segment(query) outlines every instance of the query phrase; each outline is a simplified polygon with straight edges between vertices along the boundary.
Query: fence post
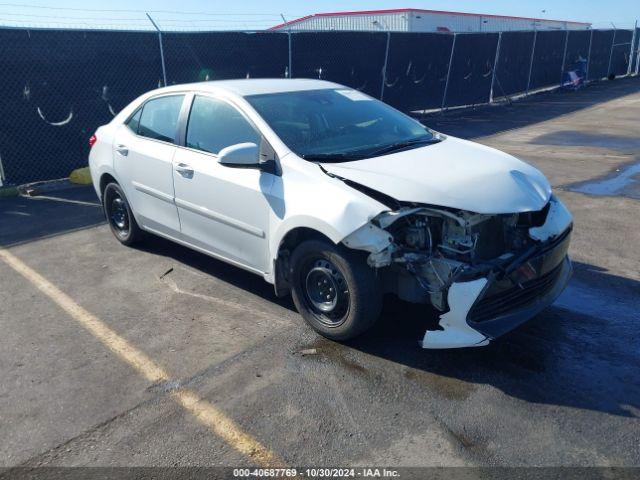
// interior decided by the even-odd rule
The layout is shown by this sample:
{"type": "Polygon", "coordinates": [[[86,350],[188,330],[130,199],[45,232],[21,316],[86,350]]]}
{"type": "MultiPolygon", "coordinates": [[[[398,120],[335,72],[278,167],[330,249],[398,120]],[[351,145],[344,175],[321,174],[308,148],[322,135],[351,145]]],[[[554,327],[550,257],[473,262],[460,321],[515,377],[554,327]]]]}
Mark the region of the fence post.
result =
{"type": "Polygon", "coordinates": [[[567,52],[569,35],[569,31],[567,28],[566,33],[564,49],[562,64],[561,71],[560,83],[560,87],[562,87],[564,82],[564,73],[565,69],[567,52]]]}
{"type": "Polygon", "coordinates": [[[611,73],[611,69],[613,53],[614,48],[617,29],[614,26],[614,29],[612,41],[611,46],[610,55],[607,72],[607,78],[611,73]]]}
{"type": "Polygon", "coordinates": [[[383,101],[384,92],[387,76],[387,68],[389,55],[390,43],[391,32],[387,30],[387,36],[385,56],[384,61],[382,73],[382,82],[380,96],[380,100],[383,101]]]}
{"type": "Polygon", "coordinates": [[[163,49],[162,33],[160,29],[151,16],[147,12],[146,15],[156,30],[158,34],[159,46],[160,50],[161,62],[163,78],[164,86],[167,87],[167,81],[165,61],[163,49]]]}
{"type": "Polygon", "coordinates": [[[530,65],[529,70],[527,86],[525,95],[528,95],[530,90],[531,78],[534,60],[535,51],[538,31],[536,29],[534,32],[534,36],[530,61],[530,65]]]}
{"type": "Polygon", "coordinates": [[[287,34],[288,36],[288,78],[293,78],[292,65],[292,34],[290,30],[290,28],[287,34]]]}
{"type": "Polygon", "coordinates": [[[640,36],[637,35],[638,31],[638,22],[636,19],[635,26],[636,26],[635,31],[637,36],[639,37],[635,52],[636,57],[635,74],[637,76],[640,72],[640,36]]]}
{"type": "Polygon", "coordinates": [[[630,76],[631,74],[631,70],[634,60],[634,54],[636,53],[634,50],[636,38],[637,30],[637,19],[635,22],[631,43],[630,52],[628,64],[628,68],[626,76],[630,76]]]}
{"type": "Polygon", "coordinates": [[[450,56],[450,60],[449,60],[447,76],[444,89],[441,110],[445,109],[447,93],[448,91],[449,81],[454,55],[457,33],[454,34],[450,56]]]}
{"type": "Polygon", "coordinates": [[[589,79],[589,72],[591,60],[591,54],[592,46],[593,34],[594,30],[592,28],[591,30],[590,37],[588,54],[587,61],[585,76],[585,83],[588,83],[589,79]]]}
{"type": "Polygon", "coordinates": [[[502,32],[499,32],[499,35],[494,62],[491,84],[490,93],[489,103],[493,103],[493,97],[494,85],[499,57],[500,50],[501,44],[502,32]]]}
{"type": "Polygon", "coordinates": [[[639,38],[635,53],[636,55],[636,61],[635,70],[635,74],[638,75],[640,74],[640,38],[639,38]]]}

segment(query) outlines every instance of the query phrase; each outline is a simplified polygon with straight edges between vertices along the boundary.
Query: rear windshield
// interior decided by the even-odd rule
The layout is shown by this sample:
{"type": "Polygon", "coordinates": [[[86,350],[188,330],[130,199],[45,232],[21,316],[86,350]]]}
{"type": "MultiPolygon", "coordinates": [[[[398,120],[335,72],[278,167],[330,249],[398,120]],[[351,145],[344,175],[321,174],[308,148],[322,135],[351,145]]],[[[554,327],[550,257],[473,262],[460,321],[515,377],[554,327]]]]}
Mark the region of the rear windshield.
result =
{"type": "Polygon", "coordinates": [[[428,142],[434,139],[434,133],[415,120],[389,106],[358,91],[350,89],[323,89],[319,90],[278,93],[247,96],[246,99],[265,120],[288,147],[301,157],[311,160],[346,161],[375,154],[395,145],[414,144],[418,145],[422,141],[428,142]]]}

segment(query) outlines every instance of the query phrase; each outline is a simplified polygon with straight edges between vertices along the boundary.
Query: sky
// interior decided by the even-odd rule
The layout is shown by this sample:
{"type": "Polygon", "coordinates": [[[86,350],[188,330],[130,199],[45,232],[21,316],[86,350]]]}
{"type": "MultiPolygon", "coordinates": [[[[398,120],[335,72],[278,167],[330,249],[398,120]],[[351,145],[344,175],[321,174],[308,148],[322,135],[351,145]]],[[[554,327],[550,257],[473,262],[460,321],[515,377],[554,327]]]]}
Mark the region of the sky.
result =
{"type": "Polygon", "coordinates": [[[149,13],[163,29],[181,30],[186,29],[214,29],[259,30],[282,22],[281,15],[290,20],[309,14],[323,12],[401,8],[416,8],[542,18],[591,22],[597,28],[632,28],[636,19],[640,20],[640,0],[429,0],[425,1],[399,0],[371,0],[363,1],[335,0],[310,1],[292,0],[223,0],[136,0],[28,0],[0,0],[0,25],[40,27],[55,27],[152,29],[145,12],[149,13]]]}

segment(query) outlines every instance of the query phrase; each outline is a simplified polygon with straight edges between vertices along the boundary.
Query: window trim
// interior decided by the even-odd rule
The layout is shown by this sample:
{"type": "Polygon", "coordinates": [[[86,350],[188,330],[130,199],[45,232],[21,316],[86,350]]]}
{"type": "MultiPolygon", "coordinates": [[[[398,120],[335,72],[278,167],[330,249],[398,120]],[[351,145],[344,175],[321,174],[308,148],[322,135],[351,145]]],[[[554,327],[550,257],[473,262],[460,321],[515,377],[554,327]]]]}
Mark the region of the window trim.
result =
{"type": "Polygon", "coordinates": [[[138,127],[135,131],[131,128],[129,127],[129,123],[140,111],[140,118],[142,115],[142,111],[144,104],[136,108],[133,113],[128,116],[123,123],[129,130],[130,132],[135,134],[138,135],[139,125],[139,119],[138,122],[138,127]]]}
{"type": "MultiPolygon", "coordinates": [[[[168,145],[215,158],[217,163],[219,156],[213,153],[188,147],[186,145],[186,136],[189,118],[195,97],[198,96],[206,97],[226,103],[237,110],[261,138],[261,142],[265,142],[274,153],[275,158],[264,163],[274,162],[275,166],[272,173],[265,169],[264,171],[279,176],[281,175],[280,159],[277,153],[265,135],[239,104],[214,92],[196,91],[191,90],[187,91],[182,90],[173,92],[165,92],[148,98],[141,103],[122,123],[129,133],[138,138],[163,144],[168,145]],[[169,96],[184,96],[178,119],[176,138],[174,143],[164,141],[140,135],[136,132],[133,132],[126,124],[138,111],[143,109],[146,104],[152,100],[169,96]]],[[[262,144],[260,144],[258,149],[262,150],[262,144]]]]}
{"type": "Polygon", "coordinates": [[[181,145],[177,144],[180,139],[180,134],[182,129],[181,122],[182,116],[187,98],[193,92],[178,91],[180,92],[168,92],[156,95],[147,99],[132,112],[125,120],[122,124],[126,127],[129,132],[138,138],[176,147],[181,145]],[[132,117],[136,115],[138,111],[141,111],[141,119],[144,108],[150,101],[165,97],[171,97],[182,96],[183,100],[180,109],[177,122],[176,135],[173,142],[170,142],[145,136],[139,134],[139,124],[138,127],[138,131],[135,132],[126,125],[132,117]]]}
{"type": "MultiPolygon", "coordinates": [[[[219,155],[214,153],[186,146],[186,140],[188,127],[188,123],[194,101],[197,96],[213,99],[227,104],[239,112],[242,116],[260,137],[262,141],[269,143],[262,132],[241,108],[235,103],[227,99],[213,93],[205,92],[191,92],[191,97],[188,108],[185,113],[184,124],[181,130],[183,134],[179,147],[194,152],[214,157],[214,158],[218,159],[219,155]]],[[[257,147],[261,148],[260,143],[257,147]]]]}

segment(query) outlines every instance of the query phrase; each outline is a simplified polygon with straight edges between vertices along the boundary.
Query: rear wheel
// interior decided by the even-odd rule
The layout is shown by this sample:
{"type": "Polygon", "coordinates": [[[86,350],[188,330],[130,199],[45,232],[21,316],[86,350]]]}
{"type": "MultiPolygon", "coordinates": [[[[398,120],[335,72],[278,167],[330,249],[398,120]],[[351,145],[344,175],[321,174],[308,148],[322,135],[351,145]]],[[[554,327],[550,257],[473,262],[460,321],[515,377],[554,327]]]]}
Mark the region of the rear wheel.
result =
{"type": "Polygon", "coordinates": [[[120,186],[116,183],[110,183],[104,188],[103,199],[103,203],[104,211],[112,232],[121,243],[128,246],[132,245],[142,240],[143,234],[134,217],[125,195],[120,186]]]}
{"type": "Polygon", "coordinates": [[[364,256],[357,252],[320,240],[308,240],[300,244],[292,253],[290,261],[291,268],[290,275],[293,299],[298,310],[310,326],[325,337],[335,340],[346,340],[356,337],[372,326],[379,317],[382,303],[382,294],[374,270],[367,265],[364,256]]]}

